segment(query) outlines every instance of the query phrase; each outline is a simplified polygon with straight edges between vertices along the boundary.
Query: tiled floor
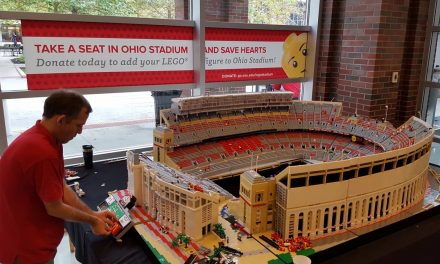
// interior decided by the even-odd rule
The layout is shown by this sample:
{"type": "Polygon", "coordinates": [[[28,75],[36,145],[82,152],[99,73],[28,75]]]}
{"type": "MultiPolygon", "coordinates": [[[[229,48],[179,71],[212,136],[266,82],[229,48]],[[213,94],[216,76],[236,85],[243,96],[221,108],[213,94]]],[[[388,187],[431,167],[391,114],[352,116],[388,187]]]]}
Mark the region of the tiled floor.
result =
{"type": "Polygon", "coordinates": [[[430,163],[433,165],[440,166],[440,144],[438,143],[433,142],[432,145],[432,147],[430,159],[430,163]]]}
{"type": "Polygon", "coordinates": [[[69,239],[67,233],[65,233],[61,242],[57,249],[57,253],[55,259],[55,264],[76,264],[80,263],[75,258],[74,253],[71,253],[70,250],[69,243],[69,239]]]}

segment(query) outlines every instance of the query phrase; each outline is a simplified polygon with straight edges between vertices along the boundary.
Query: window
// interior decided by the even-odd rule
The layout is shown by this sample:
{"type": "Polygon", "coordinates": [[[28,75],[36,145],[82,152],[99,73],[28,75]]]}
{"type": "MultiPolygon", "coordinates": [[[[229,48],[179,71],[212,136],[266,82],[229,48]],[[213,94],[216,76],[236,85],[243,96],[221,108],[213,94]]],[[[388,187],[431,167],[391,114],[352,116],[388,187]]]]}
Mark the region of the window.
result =
{"type": "Polygon", "coordinates": [[[337,217],[337,213],[338,209],[335,205],[335,207],[333,207],[332,215],[331,230],[332,232],[336,231],[336,227],[338,223],[336,221],[337,217]]]}
{"type": "Polygon", "coordinates": [[[263,201],[263,193],[262,192],[260,193],[256,193],[256,200],[254,201],[259,202],[263,201]]]}
{"type": "Polygon", "coordinates": [[[353,208],[353,204],[351,201],[348,206],[347,217],[347,227],[351,227],[352,213],[353,208]]]}
{"type": "Polygon", "coordinates": [[[372,216],[372,214],[371,216],[372,210],[373,198],[371,197],[369,198],[368,209],[368,214],[367,212],[368,220],[370,220],[372,216]]]}
{"type": "MultiPolygon", "coordinates": [[[[99,153],[131,148],[152,146],[153,137],[153,130],[155,126],[154,102],[150,92],[134,92],[130,93],[102,94],[88,95],[84,95],[90,102],[93,109],[85,126],[82,133],[78,135],[68,143],[64,145],[64,154],[66,158],[82,155],[82,145],[89,144],[93,145],[95,154],[99,153]]],[[[45,97],[37,97],[33,98],[11,99],[5,100],[5,104],[8,141],[9,144],[21,133],[30,127],[34,125],[36,120],[41,119],[45,97]]]]}
{"type": "Polygon", "coordinates": [[[406,163],[406,158],[402,158],[398,159],[396,166],[396,168],[398,168],[404,166],[406,163]]]}
{"type": "Polygon", "coordinates": [[[289,187],[293,188],[298,187],[302,187],[306,186],[306,177],[302,177],[300,178],[293,178],[289,181],[291,181],[291,186],[289,187]]]}
{"type": "Polygon", "coordinates": [[[329,215],[329,208],[326,208],[324,212],[324,217],[323,228],[323,232],[325,235],[328,231],[328,227],[329,215]]]}
{"type": "MultiPolygon", "coordinates": [[[[308,0],[287,1],[283,0],[267,1],[261,0],[250,0],[247,5],[237,5],[233,7],[234,11],[225,10],[227,11],[211,10],[207,3],[205,6],[205,12],[206,20],[212,22],[226,22],[260,24],[283,25],[288,25],[305,26],[310,24],[309,19],[309,5],[313,4],[308,0]]],[[[205,93],[214,94],[218,94],[244,92],[252,92],[268,90],[287,90],[293,92],[295,98],[308,98],[309,94],[303,95],[304,90],[303,84],[297,82],[281,84],[274,84],[270,82],[260,85],[233,87],[220,87],[214,88],[208,87],[205,93]]],[[[312,54],[308,54],[308,64],[311,57],[312,59],[312,54]]]]}
{"type": "Polygon", "coordinates": [[[377,164],[373,165],[372,170],[372,174],[382,172],[383,163],[379,164],[377,164]]]}
{"type": "MultiPolygon", "coordinates": [[[[422,104],[422,109],[421,113],[422,119],[425,119],[427,123],[429,123],[436,132],[434,135],[433,149],[437,148],[440,141],[438,130],[440,129],[440,85],[440,23],[439,25],[440,18],[440,0],[436,0],[431,2],[434,4],[435,8],[430,8],[429,12],[433,20],[428,22],[427,28],[426,41],[430,47],[425,50],[425,57],[427,59],[423,61],[424,69],[423,75],[426,81],[424,87],[420,87],[424,90],[424,98],[422,104]]],[[[438,152],[432,151],[430,161],[431,164],[440,165],[440,160],[438,157],[438,152]]]]}
{"type": "Polygon", "coordinates": [[[366,166],[368,167],[363,167],[359,168],[358,175],[358,177],[366,176],[370,174],[370,166],[366,166]]]}
{"type": "Polygon", "coordinates": [[[343,172],[343,180],[347,180],[351,179],[355,177],[356,171],[355,169],[349,169],[351,170],[347,170],[343,172]]]}
{"type": "Polygon", "coordinates": [[[340,179],[340,177],[341,173],[339,172],[335,173],[328,173],[326,176],[326,183],[338,182],[340,179]]]}
{"type": "Polygon", "coordinates": [[[385,163],[385,171],[388,170],[394,169],[395,163],[397,162],[393,161],[389,161],[385,163]]]}
{"type": "Polygon", "coordinates": [[[407,159],[406,163],[407,165],[413,162],[415,157],[415,154],[412,154],[408,156],[407,159]]]}
{"type": "Polygon", "coordinates": [[[435,50],[433,50],[434,54],[434,62],[431,74],[430,80],[433,82],[440,82],[440,52],[439,45],[440,41],[440,36],[438,32],[434,32],[433,34],[432,32],[432,44],[435,48],[435,50]]]}
{"type": "MultiPolygon", "coordinates": [[[[99,154],[119,151],[123,153],[128,149],[150,147],[153,141],[152,132],[155,126],[155,118],[153,98],[150,92],[143,91],[139,93],[140,88],[114,89],[108,93],[103,89],[96,88],[97,93],[89,95],[90,91],[85,91],[86,97],[90,100],[94,110],[82,134],[67,144],[64,149],[65,158],[81,157],[81,144],[93,144],[95,154],[99,154]],[[123,99],[128,97],[131,97],[129,105],[123,99]],[[136,109],[133,114],[133,105],[136,109]]],[[[189,9],[192,1],[183,1],[166,0],[162,1],[127,1],[123,3],[89,1],[84,2],[74,1],[68,5],[60,5],[55,11],[53,6],[36,4],[24,5],[18,1],[13,2],[0,6],[1,11],[21,11],[43,13],[72,14],[86,14],[94,16],[114,16],[190,20],[189,9]]],[[[309,25],[311,20],[317,22],[318,16],[310,17],[309,10],[316,10],[309,5],[316,5],[317,1],[300,0],[294,1],[278,0],[270,3],[262,0],[250,0],[247,4],[237,8],[231,6],[222,11],[217,5],[209,5],[205,3],[206,21],[213,21],[283,25],[309,25]],[[268,12],[276,15],[268,16],[268,12]]],[[[0,118],[0,123],[4,123],[7,130],[8,139],[0,143],[0,154],[8,144],[20,133],[32,125],[36,119],[40,118],[41,114],[34,114],[41,112],[43,98],[21,93],[27,91],[26,78],[21,77],[13,80],[9,78],[0,78],[1,92],[8,91],[18,92],[11,97],[16,99],[3,99],[3,105],[7,105],[5,121],[0,118]],[[17,109],[13,101],[20,102],[20,107],[26,104],[32,114],[26,116],[29,120],[19,120],[14,117],[17,109]]],[[[266,84],[233,86],[213,87],[207,86],[205,93],[216,94],[263,91],[275,89],[270,81],[266,84]]],[[[8,20],[6,24],[0,21],[2,39],[10,39],[11,31],[21,34],[20,20],[8,20]]],[[[311,99],[312,89],[304,89],[302,83],[289,83],[278,88],[286,90],[292,89],[298,93],[297,97],[311,99]],[[310,94],[303,96],[304,91],[310,94]]],[[[184,89],[182,96],[193,96],[200,95],[200,89],[191,90],[192,85],[178,87],[184,89]]],[[[311,51],[307,56],[308,77],[313,77],[313,71],[314,57],[311,51]]],[[[104,20],[107,18],[96,18],[104,20]]],[[[222,159],[226,158],[223,154],[222,159]]]]}
{"type": "Polygon", "coordinates": [[[415,158],[416,160],[420,158],[421,156],[422,150],[418,150],[420,151],[417,151],[415,158]]]}
{"type": "Polygon", "coordinates": [[[303,232],[304,224],[304,214],[302,211],[300,214],[299,212],[298,223],[298,236],[302,236],[303,232]]]}
{"type": "Polygon", "coordinates": [[[430,157],[430,163],[438,165],[440,165],[440,161],[436,155],[435,154],[440,152],[440,144],[435,142],[433,142],[432,145],[432,153],[430,157]]]}
{"type": "Polygon", "coordinates": [[[26,5],[19,1],[14,1],[0,7],[1,11],[20,11],[29,12],[48,13],[71,14],[85,15],[106,16],[142,17],[168,19],[185,19],[184,12],[185,8],[184,5],[176,5],[174,0],[164,0],[162,1],[71,1],[67,4],[58,3],[55,10],[55,5],[37,3],[37,2],[26,5]]]}
{"type": "Polygon", "coordinates": [[[262,24],[304,25],[307,25],[307,1],[303,0],[295,1],[285,1],[281,0],[277,1],[250,0],[248,1],[249,17],[249,23],[262,24]]]}
{"type": "Polygon", "coordinates": [[[314,176],[309,176],[309,186],[321,184],[325,183],[324,182],[324,175],[312,175],[314,176]]]}
{"type": "Polygon", "coordinates": [[[345,206],[346,205],[341,205],[340,209],[339,222],[339,229],[343,229],[344,223],[345,206]]]}

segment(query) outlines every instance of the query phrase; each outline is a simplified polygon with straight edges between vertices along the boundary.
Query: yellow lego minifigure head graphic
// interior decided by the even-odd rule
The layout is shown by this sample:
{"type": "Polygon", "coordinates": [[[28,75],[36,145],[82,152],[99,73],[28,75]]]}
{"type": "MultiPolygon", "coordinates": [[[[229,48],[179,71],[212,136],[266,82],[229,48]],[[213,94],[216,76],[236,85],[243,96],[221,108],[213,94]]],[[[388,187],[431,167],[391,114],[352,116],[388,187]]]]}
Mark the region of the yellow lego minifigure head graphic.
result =
{"type": "Polygon", "coordinates": [[[281,62],[282,67],[288,78],[303,77],[305,76],[305,70],[307,50],[307,32],[298,35],[295,33],[290,34],[286,39],[283,45],[283,53],[281,62]]]}

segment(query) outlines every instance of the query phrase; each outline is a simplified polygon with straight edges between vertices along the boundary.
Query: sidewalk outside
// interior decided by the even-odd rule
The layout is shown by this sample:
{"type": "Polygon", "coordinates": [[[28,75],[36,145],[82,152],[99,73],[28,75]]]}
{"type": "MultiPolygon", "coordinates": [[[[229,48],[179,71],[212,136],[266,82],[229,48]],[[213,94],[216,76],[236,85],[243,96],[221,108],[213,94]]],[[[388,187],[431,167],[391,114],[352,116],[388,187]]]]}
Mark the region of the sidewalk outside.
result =
{"type": "MultiPolygon", "coordinates": [[[[155,126],[154,100],[150,92],[132,92],[130,93],[107,94],[91,95],[85,95],[92,105],[93,110],[85,127],[83,133],[64,146],[64,154],[66,158],[77,156],[82,156],[82,145],[89,144],[93,145],[95,153],[100,153],[108,151],[126,149],[143,146],[147,146],[152,144],[152,132],[155,126]]],[[[12,142],[19,134],[34,124],[36,120],[41,119],[44,101],[45,98],[24,98],[22,99],[11,99],[5,100],[5,119],[8,135],[8,143],[12,142]]],[[[10,60],[17,57],[6,56],[9,54],[0,54],[0,86],[2,91],[27,91],[26,76],[19,68],[25,65],[15,64],[10,60]]]]}

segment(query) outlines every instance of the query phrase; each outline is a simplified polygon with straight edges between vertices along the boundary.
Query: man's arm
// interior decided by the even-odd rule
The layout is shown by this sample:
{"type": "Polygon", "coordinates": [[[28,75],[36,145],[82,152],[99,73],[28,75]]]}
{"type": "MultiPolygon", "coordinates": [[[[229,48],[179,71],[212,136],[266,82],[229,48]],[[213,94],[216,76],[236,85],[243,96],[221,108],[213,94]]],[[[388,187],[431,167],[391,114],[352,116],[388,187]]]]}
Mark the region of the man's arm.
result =
{"type": "Polygon", "coordinates": [[[92,210],[79,199],[76,195],[70,188],[70,187],[64,184],[64,201],[60,200],[49,203],[45,203],[46,210],[49,215],[63,219],[68,221],[79,222],[85,222],[91,225],[93,232],[98,235],[106,235],[110,234],[112,225],[115,218],[113,213],[108,211],[96,212],[92,210]]]}
{"type": "Polygon", "coordinates": [[[64,197],[63,199],[65,203],[73,207],[89,214],[94,214],[95,212],[88,207],[85,203],[81,201],[75,192],[65,183],[64,184],[64,197]]]}
{"type": "MultiPolygon", "coordinates": [[[[64,184],[64,202],[75,208],[87,213],[95,216],[101,219],[108,224],[106,220],[110,219],[113,223],[113,221],[117,221],[115,214],[112,212],[107,210],[101,211],[94,211],[89,208],[77,195],[65,182],[64,184]]],[[[111,228],[112,224],[110,224],[111,228]]]]}

